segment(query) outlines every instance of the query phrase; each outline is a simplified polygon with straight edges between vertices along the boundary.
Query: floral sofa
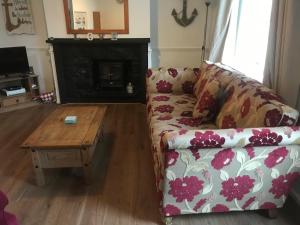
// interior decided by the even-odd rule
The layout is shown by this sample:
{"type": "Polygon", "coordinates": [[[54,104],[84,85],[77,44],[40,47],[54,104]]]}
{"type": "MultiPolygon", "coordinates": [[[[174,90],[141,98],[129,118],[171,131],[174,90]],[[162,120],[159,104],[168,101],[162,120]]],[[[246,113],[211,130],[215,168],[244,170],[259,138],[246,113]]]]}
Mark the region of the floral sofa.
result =
{"type": "Polygon", "coordinates": [[[168,68],[150,69],[147,73],[147,108],[157,189],[161,200],[161,212],[168,224],[173,216],[189,214],[265,209],[271,210],[282,207],[292,186],[300,175],[300,128],[295,126],[298,119],[298,112],[283,103],[280,97],[263,85],[224,65],[204,62],[199,70],[187,68],[181,69],[168,68]]]}

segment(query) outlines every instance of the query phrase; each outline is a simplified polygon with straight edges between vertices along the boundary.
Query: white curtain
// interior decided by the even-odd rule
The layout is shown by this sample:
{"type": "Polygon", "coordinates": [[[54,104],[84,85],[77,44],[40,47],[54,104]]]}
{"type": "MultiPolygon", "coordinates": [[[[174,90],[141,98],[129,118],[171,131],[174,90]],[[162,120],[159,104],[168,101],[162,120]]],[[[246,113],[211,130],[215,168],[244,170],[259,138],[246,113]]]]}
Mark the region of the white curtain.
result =
{"type": "Polygon", "coordinates": [[[274,90],[279,91],[279,82],[280,78],[283,74],[284,52],[285,45],[286,41],[286,28],[287,8],[288,0],[273,0],[272,10],[271,15],[271,19],[269,35],[268,46],[265,65],[263,83],[267,86],[274,90]]]}
{"type": "Polygon", "coordinates": [[[224,48],[227,35],[229,27],[232,8],[232,7],[234,0],[223,0],[219,1],[219,6],[217,20],[216,20],[214,36],[212,44],[212,48],[210,52],[209,59],[210,61],[215,62],[220,62],[222,58],[224,48]]]}

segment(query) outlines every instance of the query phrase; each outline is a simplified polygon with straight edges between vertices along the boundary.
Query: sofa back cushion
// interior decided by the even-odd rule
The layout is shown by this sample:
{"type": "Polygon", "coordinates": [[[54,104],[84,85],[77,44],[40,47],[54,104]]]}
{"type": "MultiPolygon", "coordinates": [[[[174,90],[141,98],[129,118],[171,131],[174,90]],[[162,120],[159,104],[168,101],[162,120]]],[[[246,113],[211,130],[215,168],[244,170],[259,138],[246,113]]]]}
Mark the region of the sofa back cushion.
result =
{"type": "Polygon", "coordinates": [[[207,69],[205,73],[201,77],[202,82],[201,89],[199,89],[197,102],[194,108],[193,115],[194,118],[201,118],[203,122],[212,121],[216,116],[220,108],[220,102],[223,102],[224,95],[224,91],[228,84],[233,80],[242,75],[231,69],[221,64],[217,63],[207,69]]]}
{"type": "Polygon", "coordinates": [[[201,65],[199,72],[200,70],[200,76],[198,76],[197,80],[194,86],[193,91],[194,95],[198,98],[202,93],[204,87],[207,81],[207,78],[205,78],[205,75],[207,71],[210,71],[211,73],[215,73],[215,72],[218,68],[215,64],[208,61],[203,61],[201,65]]]}
{"type": "Polygon", "coordinates": [[[241,76],[233,80],[228,86],[225,91],[227,97],[217,117],[216,123],[218,127],[223,129],[230,128],[240,128],[263,127],[292,126],[296,124],[298,117],[298,112],[290,107],[282,103],[281,98],[272,91],[255,80],[241,76]]]}
{"type": "Polygon", "coordinates": [[[193,94],[194,85],[196,81],[200,75],[200,69],[198,68],[158,68],[156,69],[149,69],[146,74],[147,88],[148,92],[153,93],[178,93],[193,94]]]}

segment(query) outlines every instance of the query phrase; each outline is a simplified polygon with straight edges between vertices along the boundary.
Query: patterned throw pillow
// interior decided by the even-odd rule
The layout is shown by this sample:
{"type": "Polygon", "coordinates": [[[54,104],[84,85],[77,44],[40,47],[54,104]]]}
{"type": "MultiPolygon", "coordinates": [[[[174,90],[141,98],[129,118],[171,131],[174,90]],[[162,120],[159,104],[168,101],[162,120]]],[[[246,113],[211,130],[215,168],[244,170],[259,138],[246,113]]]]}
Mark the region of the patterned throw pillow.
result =
{"type": "Polygon", "coordinates": [[[272,91],[258,82],[247,77],[241,77],[235,80],[226,88],[227,98],[224,104],[220,110],[216,120],[216,124],[220,129],[235,128],[267,127],[287,126],[291,126],[295,125],[298,118],[298,112],[281,102],[281,98],[272,91]]]}
{"type": "Polygon", "coordinates": [[[215,120],[218,113],[222,107],[225,101],[224,95],[226,94],[225,89],[229,84],[232,81],[237,78],[242,76],[242,75],[228,67],[219,63],[216,63],[206,68],[206,71],[202,78],[199,88],[198,97],[197,95],[198,100],[194,108],[193,115],[194,118],[202,118],[203,122],[211,121],[215,120]]]}
{"type": "Polygon", "coordinates": [[[193,111],[193,117],[196,118],[201,118],[203,123],[211,120],[215,117],[219,107],[219,103],[218,100],[221,96],[220,95],[222,88],[222,87],[219,80],[212,77],[208,78],[208,76],[206,76],[207,80],[206,84],[205,84],[202,92],[198,99],[193,111]]]}
{"type": "Polygon", "coordinates": [[[205,85],[206,85],[207,80],[206,76],[206,72],[211,71],[215,71],[218,67],[214,64],[210,62],[206,61],[204,61],[201,66],[200,71],[200,75],[198,76],[198,80],[196,82],[194,86],[194,90],[193,91],[195,96],[196,96],[198,99],[201,94],[205,85]]]}

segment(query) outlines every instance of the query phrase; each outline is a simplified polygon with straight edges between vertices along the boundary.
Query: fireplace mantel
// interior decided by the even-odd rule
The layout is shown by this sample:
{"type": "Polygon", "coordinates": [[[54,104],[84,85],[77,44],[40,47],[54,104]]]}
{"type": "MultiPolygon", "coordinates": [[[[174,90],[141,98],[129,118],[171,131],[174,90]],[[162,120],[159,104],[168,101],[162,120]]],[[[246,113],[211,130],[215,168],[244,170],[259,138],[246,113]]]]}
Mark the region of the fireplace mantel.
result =
{"type": "Polygon", "coordinates": [[[46,41],[52,45],[54,55],[53,60],[55,61],[57,78],[57,86],[61,103],[75,103],[98,102],[103,102],[107,103],[114,102],[145,102],[145,76],[148,66],[148,44],[151,39],[145,38],[136,38],[112,40],[108,39],[95,39],[92,41],[85,39],[71,39],[51,38],[46,41]],[[134,93],[129,95],[126,91],[126,87],[129,82],[134,85],[134,93]]]}
{"type": "Polygon", "coordinates": [[[150,39],[148,38],[123,38],[115,40],[107,39],[98,39],[96,38],[91,41],[90,41],[85,38],[71,39],[73,38],[50,38],[46,40],[47,43],[52,44],[147,44],[147,46],[150,41],[150,39]]]}

